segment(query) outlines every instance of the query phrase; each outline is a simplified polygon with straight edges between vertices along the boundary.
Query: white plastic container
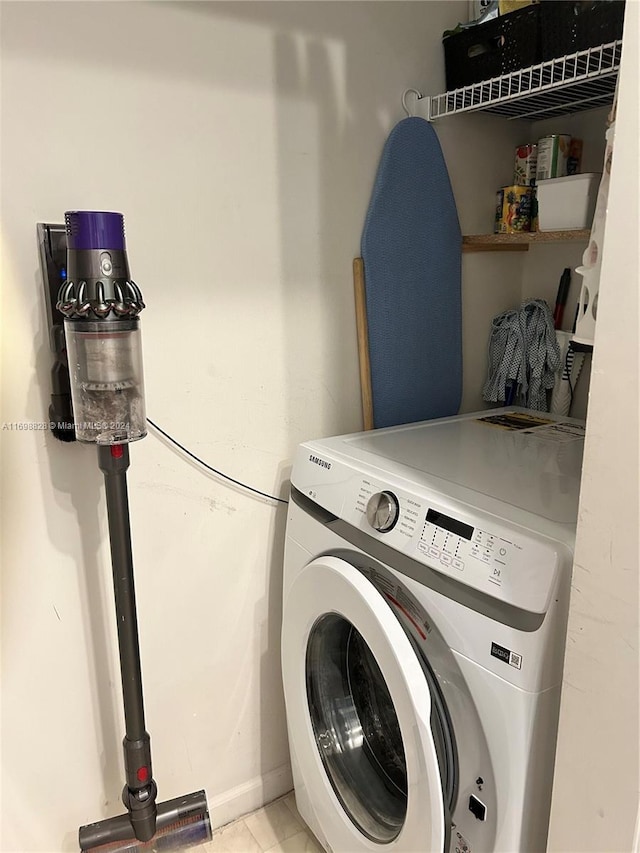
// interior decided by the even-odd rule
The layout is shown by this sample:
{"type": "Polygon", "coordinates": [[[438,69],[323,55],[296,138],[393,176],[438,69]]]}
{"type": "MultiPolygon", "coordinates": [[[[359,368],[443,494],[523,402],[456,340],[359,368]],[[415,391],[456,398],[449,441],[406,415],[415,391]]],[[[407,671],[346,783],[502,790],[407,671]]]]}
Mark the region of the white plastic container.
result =
{"type": "Polygon", "coordinates": [[[577,230],[591,227],[601,175],[600,173],[586,173],[557,178],[537,182],[537,194],[539,227],[539,231],[577,230]]]}

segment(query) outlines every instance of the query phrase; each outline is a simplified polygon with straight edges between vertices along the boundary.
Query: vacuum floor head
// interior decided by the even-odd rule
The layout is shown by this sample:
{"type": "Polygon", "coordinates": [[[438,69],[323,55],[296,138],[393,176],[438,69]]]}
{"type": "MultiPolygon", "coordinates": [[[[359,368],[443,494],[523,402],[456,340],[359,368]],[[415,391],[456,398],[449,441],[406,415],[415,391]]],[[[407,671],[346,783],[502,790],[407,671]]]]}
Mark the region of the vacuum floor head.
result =
{"type": "Polygon", "coordinates": [[[79,834],[79,842],[81,853],[154,853],[162,851],[172,851],[188,848],[210,840],[212,835],[209,813],[205,791],[201,790],[157,805],[156,833],[151,840],[145,842],[135,839],[129,815],[122,815],[80,827],[79,834]]]}

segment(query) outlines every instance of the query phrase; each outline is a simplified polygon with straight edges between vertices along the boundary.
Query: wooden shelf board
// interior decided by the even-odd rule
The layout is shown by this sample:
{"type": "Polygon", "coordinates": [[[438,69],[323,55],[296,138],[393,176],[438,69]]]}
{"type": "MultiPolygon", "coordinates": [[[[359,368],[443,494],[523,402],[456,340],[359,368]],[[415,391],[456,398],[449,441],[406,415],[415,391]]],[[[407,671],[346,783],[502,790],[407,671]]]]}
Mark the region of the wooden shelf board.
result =
{"type": "Polygon", "coordinates": [[[530,245],[542,243],[587,242],[590,236],[590,229],[572,230],[527,233],[523,232],[508,234],[467,235],[463,237],[462,252],[502,251],[528,251],[530,245]]]}

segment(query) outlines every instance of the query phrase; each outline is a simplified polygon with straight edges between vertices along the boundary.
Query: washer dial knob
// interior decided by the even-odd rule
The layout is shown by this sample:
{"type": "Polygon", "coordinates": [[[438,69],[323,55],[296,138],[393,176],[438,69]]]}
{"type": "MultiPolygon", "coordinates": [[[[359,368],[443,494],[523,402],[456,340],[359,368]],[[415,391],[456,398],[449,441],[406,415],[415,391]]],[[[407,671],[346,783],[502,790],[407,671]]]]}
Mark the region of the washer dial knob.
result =
{"type": "Polygon", "coordinates": [[[391,530],[395,526],[399,513],[399,505],[397,497],[391,492],[387,491],[383,491],[373,495],[369,500],[366,509],[367,520],[374,529],[380,532],[386,532],[391,530]]]}

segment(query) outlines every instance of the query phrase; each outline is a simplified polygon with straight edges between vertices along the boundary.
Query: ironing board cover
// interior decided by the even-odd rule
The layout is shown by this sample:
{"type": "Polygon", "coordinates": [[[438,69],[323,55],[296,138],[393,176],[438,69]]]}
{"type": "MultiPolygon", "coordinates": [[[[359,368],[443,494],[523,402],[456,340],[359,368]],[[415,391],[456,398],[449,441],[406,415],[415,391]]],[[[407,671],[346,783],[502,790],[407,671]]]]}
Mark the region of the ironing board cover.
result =
{"type": "Polygon", "coordinates": [[[431,124],[417,116],[399,122],[393,129],[384,146],[364,226],[361,249],[364,262],[374,424],[375,428],[457,414],[460,405],[462,380],[461,305],[461,232],[449,177],[438,138],[431,124]]]}

